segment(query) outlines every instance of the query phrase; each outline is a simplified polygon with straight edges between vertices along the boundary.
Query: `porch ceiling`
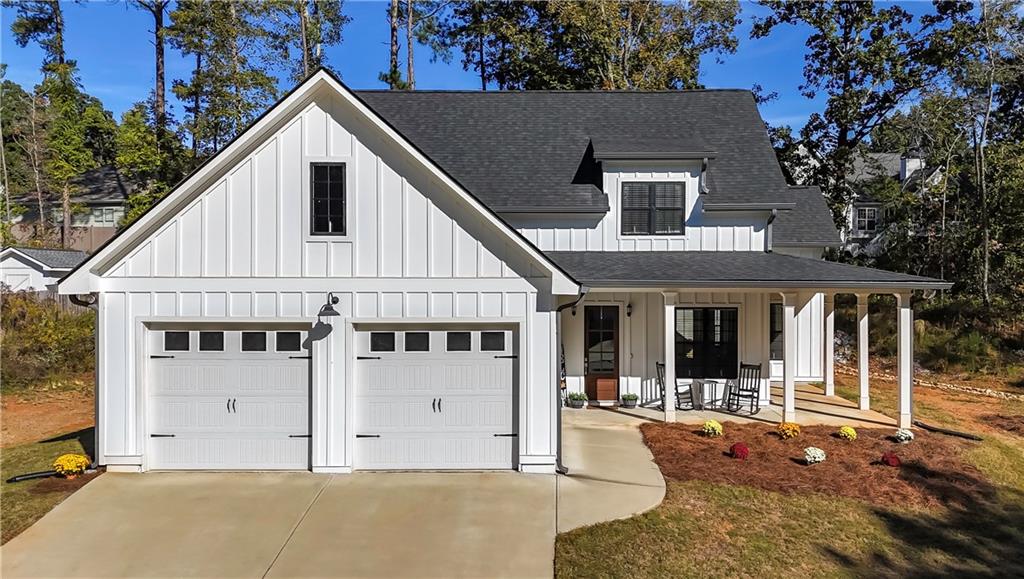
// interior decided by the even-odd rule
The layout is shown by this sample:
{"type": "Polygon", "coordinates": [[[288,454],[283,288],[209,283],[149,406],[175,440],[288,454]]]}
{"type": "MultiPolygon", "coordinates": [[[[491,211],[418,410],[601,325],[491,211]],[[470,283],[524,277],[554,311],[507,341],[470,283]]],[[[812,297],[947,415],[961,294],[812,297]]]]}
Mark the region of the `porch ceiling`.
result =
{"type": "Polygon", "coordinates": [[[874,290],[948,289],[952,284],[936,279],[783,254],[754,251],[737,252],[637,251],[633,252],[545,252],[549,257],[581,283],[593,288],[692,287],[736,288],[786,288],[874,290]]]}

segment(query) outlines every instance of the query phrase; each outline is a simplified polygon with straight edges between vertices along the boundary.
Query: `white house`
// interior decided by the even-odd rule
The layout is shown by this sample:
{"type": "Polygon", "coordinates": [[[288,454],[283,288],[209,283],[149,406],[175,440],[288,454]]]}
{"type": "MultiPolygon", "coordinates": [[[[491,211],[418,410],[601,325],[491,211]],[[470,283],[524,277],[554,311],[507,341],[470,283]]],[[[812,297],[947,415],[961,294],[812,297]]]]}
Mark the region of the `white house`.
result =
{"type": "MultiPolygon", "coordinates": [[[[633,391],[654,405],[664,396],[656,386],[657,363],[664,363],[666,383],[735,375],[740,361],[763,366],[762,397],[768,399],[769,364],[777,354],[787,417],[793,417],[796,380],[830,380],[831,296],[838,292],[895,292],[901,297],[901,422],[910,419],[910,290],[945,286],[935,280],[825,262],[821,250],[840,241],[817,189],[786,187],[749,91],[594,92],[353,92],[324,70],[301,84],[152,209],[60,282],[61,293],[93,296],[98,310],[98,461],[113,469],[311,469],[317,472],[348,472],[358,469],[509,469],[553,473],[559,450],[561,355],[568,388],[587,391],[595,404],[610,403],[633,391]]],[[[674,420],[675,404],[665,404],[665,418],[674,420]]]]}
{"type": "Polygon", "coordinates": [[[84,252],[76,250],[46,249],[23,247],[7,247],[0,251],[0,280],[8,289],[16,291],[44,291],[54,288],[59,280],[87,257],[84,252]]]}

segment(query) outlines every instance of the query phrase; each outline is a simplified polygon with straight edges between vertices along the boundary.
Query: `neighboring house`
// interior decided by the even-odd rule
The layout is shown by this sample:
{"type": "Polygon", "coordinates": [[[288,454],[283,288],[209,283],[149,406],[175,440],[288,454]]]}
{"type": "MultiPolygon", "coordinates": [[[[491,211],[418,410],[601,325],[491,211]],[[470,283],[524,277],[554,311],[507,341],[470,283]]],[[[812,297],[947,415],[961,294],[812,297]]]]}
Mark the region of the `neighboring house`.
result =
{"type": "Polygon", "coordinates": [[[847,212],[847,226],[843,236],[845,249],[855,255],[865,251],[868,255],[877,255],[881,250],[881,236],[885,215],[882,201],[872,196],[865,184],[880,179],[890,179],[897,183],[903,190],[923,194],[942,179],[941,168],[927,166],[921,154],[913,150],[905,154],[895,153],[861,153],[854,157],[852,171],[848,179],[856,188],[856,195],[847,212]]]}
{"type": "MultiPolygon", "coordinates": [[[[75,180],[75,192],[72,198],[72,205],[76,210],[72,218],[72,229],[69,247],[91,253],[116,234],[118,222],[124,217],[126,200],[132,191],[132,185],[116,168],[106,165],[86,172],[75,180]]],[[[16,218],[12,231],[16,239],[23,242],[31,238],[38,220],[38,203],[34,197],[23,197],[17,202],[26,208],[26,212],[16,218]]],[[[58,200],[48,204],[48,220],[54,227],[55,241],[59,243],[62,233],[63,214],[58,200]]]]}
{"type": "Polygon", "coordinates": [[[43,291],[55,289],[56,283],[76,266],[86,259],[87,255],[83,252],[74,250],[45,249],[21,247],[7,247],[0,251],[0,281],[10,289],[16,291],[43,291]]]}
{"type": "MultiPolygon", "coordinates": [[[[567,387],[606,405],[634,392],[651,406],[661,402],[657,365],[664,362],[667,384],[735,376],[740,362],[762,365],[761,399],[768,402],[771,359],[780,358],[784,417],[794,419],[796,380],[831,380],[832,295],[841,292],[898,294],[900,306],[900,423],[910,421],[910,290],[948,286],[936,280],[822,261],[823,248],[841,243],[818,189],[786,186],[751,93],[738,90],[639,92],[512,92],[352,91],[323,69],[302,83],[149,211],[62,280],[60,292],[94,296],[98,310],[98,462],[114,470],[183,469],[306,469],[338,473],[361,469],[508,469],[553,473],[560,450],[560,386],[564,353],[567,387]]],[[[675,420],[675,405],[668,404],[663,416],[675,420]]]]}

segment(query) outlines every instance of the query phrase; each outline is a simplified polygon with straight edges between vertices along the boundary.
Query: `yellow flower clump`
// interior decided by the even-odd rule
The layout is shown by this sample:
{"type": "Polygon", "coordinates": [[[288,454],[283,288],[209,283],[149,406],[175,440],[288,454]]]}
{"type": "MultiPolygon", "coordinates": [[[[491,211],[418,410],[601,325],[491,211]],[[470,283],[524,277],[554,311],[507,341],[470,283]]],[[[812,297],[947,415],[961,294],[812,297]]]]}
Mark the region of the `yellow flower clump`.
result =
{"type": "Polygon", "coordinates": [[[800,428],[799,424],[788,422],[782,422],[777,426],[777,431],[781,438],[786,439],[790,439],[799,436],[800,432],[800,428]]]}
{"type": "Polygon", "coordinates": [[[58,473],[64,476],[82,474],[90,465],[90,460],[86,456],[79,454],[64,454],[57,458],[53,463],[53,469],[58,473]]]}
{"type": "Polygon", "coordinates": [[[712,437],[717,437],[723,435],[723,429],[722,425],[718,422],[714,420],[707,420],[702,426],[702,432],[705,436],[712,437]]]}
{"type": "Polygon", "coordinates": [[[838,430],[837,434],[840,438],[851,441],[856,440],[857,436],[855,429],[849,426],[843,426],[838,430]]]}

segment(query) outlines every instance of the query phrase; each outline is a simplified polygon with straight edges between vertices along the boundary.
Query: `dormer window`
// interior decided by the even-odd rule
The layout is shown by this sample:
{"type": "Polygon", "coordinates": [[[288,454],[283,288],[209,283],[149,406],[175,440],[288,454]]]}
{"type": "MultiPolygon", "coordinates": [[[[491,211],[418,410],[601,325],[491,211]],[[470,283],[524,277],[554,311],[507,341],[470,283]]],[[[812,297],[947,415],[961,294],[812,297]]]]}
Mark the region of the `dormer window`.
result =
{"type": "Polygon", "coordinates": [[[311,205],[311,235],[346,235],[345,165],[341,163],[312,163],[310,167],[310,173],[312,200],[311,205]]]}
{"type": "Polygon", "coordinates": [[[877,226],[877,208],[869,207],[856,208],[856,230],[865,233],[875,233],[877,226]]]}
{"type": "Polygon", "coordinates": [[[681,182],[627,182],[622,184],[622,223],[621,230],[623,235],[682,235],[685,230],[685,184],[681,182]]]}

